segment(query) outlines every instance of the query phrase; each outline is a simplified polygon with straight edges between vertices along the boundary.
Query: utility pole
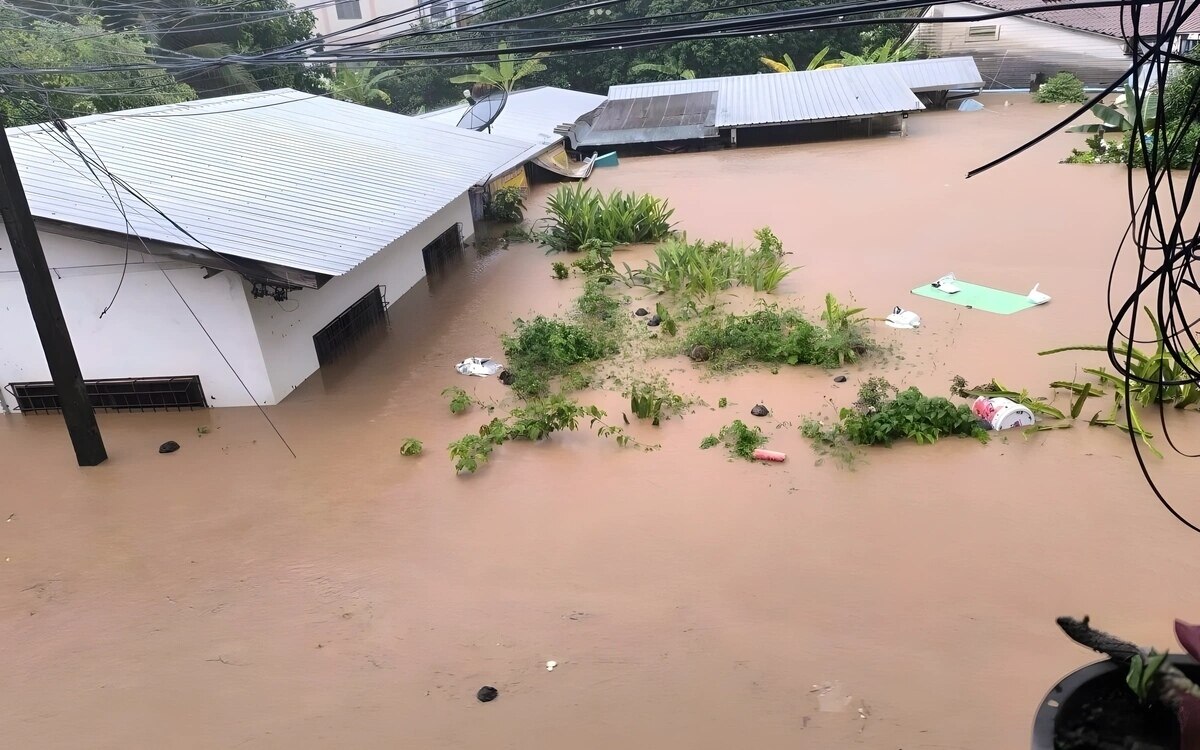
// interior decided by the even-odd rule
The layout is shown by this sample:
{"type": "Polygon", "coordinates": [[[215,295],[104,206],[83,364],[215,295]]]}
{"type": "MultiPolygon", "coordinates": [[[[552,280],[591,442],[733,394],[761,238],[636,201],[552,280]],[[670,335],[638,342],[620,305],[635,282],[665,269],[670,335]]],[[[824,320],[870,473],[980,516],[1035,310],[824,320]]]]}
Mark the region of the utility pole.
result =
{"type": "Polygon", "coordinates": [[[95,466],[106,460],[107,456],[48,265],[18,171],[14,155],[5,130],[6,120],[0,115],[0,210],[51,374],[63,416],[80,466],[95,466]]]}

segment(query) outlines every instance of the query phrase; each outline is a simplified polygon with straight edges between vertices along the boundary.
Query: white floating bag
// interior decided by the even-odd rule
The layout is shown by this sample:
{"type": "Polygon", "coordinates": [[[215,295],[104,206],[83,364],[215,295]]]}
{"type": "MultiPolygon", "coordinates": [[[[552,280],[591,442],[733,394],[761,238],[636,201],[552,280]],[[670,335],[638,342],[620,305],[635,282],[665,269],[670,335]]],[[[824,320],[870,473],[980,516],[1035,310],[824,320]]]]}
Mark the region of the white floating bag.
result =
{"type": "Polygon", "coordinates": [[[481,377],[485,377],[495,375],[505,368],[502,364],[488,358],[470,357],[455,365],[455,369],[461,374],[481,377]]]}
{"type": "Polygon", "coordinates": [[[897,305],[891,314],[885,318],[885,324],[892,328],[903,329],[914,329],[920,327],[921,320],[918,314],[909,310],[904,310],[897,305]]]}
{"type": "Polygon", "coordinates": [[[953,273],[948,273],[932,283],[931,286],[940,291],[949,294],[954,294],[959,292],[960,288],[955,285],[956,278],[953,273]]]}
{"type": "Polygon", "coordinates": [[[1040,284],[1036,284],[1026,297],[1032,303],[1036,305],[1041,305],[1047,303],[1052,299],[1051,296],[1044,293],[1039,290],[1040,284]]]}

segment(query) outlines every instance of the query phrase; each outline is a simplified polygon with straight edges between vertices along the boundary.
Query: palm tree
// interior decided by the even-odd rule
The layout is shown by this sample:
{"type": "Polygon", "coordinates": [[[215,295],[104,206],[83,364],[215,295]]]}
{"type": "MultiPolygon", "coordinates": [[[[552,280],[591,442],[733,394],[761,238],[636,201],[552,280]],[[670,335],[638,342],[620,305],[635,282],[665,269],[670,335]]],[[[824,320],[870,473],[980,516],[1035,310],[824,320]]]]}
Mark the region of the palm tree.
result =
{"type": "MultiPolygon", "coordinates": [[[[760,57],[760,61],[774,72],[795,72],[797,69],[792,58],[788,54],[784,54],[781,62],[767,57],[760,57]]],[[[804,70],[808,71],[829,69],[842,67],[842,63],[823,63],[831,48],[827,46],[813,56],[804,70]]]]}
{"type": "Polygon", "coordinates": [[[681,79],[690,80],[695,79],[696,75],[694,70],[684,68],[676,62],[669,62],[664,64],[652,63],[640,63],[631,67],[630,72],[633,74],[639,74],[645,72],[656,73],[667,79],[681,79]]]}
{"type": "Polygon", "coordinates": [[[392,68],[375,73],[377,62],[371,62],[364,65],[357,66],[346,64],[338,65],[332,80],[332,94],[334,98],[362,105],[386,107],[391,104],[391,96],[385,91],[378,88],[378,84],[399,74],[399,70],[392,68]]]}
{"type": "MultiPolygon", "coordinates": [[[[486,63],[473,64],[474,72],[449,79],[452,84],[479,84],[501,88],[510,92],[519,80],[535,73],[543,71],[547,68],[540,60],[548,55],[548,52],[540,52],[522,61],[518,67],[514,53],[500,52],[497,65],[486,63]]],[[[502,50],[507,48],[506,42],[502,41],[497,46],[502,50]]]]}
{"type": "Polygon", "coordinates": [[[841,52],[841,61],[843,65],[849,66],[896,62],[911,60],[917,56],[917,48],[907,43],[899,43],[899,39],[893,38],[875,47],[868,47],[859,55],[846,52],[841,52]]]}

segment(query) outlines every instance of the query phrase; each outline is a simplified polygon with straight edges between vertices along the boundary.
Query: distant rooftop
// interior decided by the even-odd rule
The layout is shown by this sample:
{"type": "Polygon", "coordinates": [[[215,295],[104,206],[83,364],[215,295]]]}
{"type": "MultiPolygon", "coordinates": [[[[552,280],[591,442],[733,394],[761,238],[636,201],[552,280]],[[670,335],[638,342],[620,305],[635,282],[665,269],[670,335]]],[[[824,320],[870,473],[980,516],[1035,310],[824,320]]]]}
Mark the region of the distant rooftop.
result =
{"type": "Polygon", "coordinates": [[[717,92],[715,126],[719,128],[836,120],[921,110],[924,106],[896,70],[888,65],[842,67],[834,69],[709,78],[612,86],[608,91],[611,100],[634,99],[710,91],[717,92]]]}
{"type": "MultiPolygon", "coordinates": [[[[971,4],[1002,11],[1021,10],[1028,9],[1035,12],[1023,14],[1030,18],[1072,29],[1123,39],[1131,32],[1133,25],[1130,11],[1127,6],[1077,8],[1058,0],[968,0],[971,4]]],[[[1157,34],[1159,13],[1169,12],[1175,4],[1174,0],[1166,0],[1166,2],[1151,2],[1140,5],[1139,30],[1142,35],[1157,34]]],[[[1191,17],[1184,21],[1179,31],[1186,33],[1200,31],[1200,12],[1193,12],[1191,17]]]]}

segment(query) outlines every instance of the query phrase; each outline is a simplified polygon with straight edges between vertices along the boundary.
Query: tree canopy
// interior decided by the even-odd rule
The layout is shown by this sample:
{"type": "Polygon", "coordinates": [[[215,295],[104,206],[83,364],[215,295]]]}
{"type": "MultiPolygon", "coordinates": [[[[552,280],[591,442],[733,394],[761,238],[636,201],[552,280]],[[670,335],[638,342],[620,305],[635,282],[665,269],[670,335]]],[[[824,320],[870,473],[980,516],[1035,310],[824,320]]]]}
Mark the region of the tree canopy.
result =
{"type": "MultiPolygon", "coordinates": [[[[134,71],[60,74],[36,76],[14,76],[3,81],[4,94],[0,99],[0,107],[9,125],[24,125],[60,117],[72,117],[118,110],[172,103],[194,99],[196,94],[189,86],[179,83],[162,70],[146,69],[134,71]]],[[[75,17],[71,22],[32,20],[9,9],[0,9],[0,62],[15,67],[38,68],[109,65],[134,62],[152,62],[146,50],[146,40],[136,35],[111,33],[105,30],[100,17],[89,15],[75,17]]]]}

